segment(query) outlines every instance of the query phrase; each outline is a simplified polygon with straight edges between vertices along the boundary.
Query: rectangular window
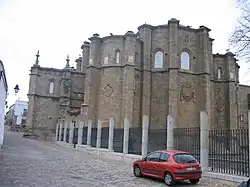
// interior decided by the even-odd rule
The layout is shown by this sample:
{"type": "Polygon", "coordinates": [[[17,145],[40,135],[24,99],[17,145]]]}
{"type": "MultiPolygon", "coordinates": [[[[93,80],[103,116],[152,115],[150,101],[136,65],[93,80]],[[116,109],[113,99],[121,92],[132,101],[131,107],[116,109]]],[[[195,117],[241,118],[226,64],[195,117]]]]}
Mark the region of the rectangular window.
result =
{"type": "Polygon", "coordinates": [[[178,163],[184,164],[189,163],[196,163],[197,161],[192,155],[186,154],[175,154],[173,157],[175,162],[178,163]]]}

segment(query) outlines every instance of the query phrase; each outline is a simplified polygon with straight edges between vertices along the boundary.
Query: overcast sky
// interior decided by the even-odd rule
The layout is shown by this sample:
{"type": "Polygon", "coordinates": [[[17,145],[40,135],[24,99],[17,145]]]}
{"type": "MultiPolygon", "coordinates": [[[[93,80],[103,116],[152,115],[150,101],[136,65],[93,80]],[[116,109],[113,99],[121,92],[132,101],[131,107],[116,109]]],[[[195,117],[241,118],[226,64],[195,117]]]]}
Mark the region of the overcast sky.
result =
{"type": "MultiPolygon", "coordinates": [[[[215,39],[213,50],[214,53],[224,53],[228,46],[228,36],[234,29],[238,13],[237,12],[235,0],[155,0],[153,1],[141,0],[41,0],[0,0],[0,59],[3,61],[6,71],[9,88],[9,95],[8,100],[9,106],[15,102],[16,97],[20,97],[23,100],[27,100],[27,96],[29,81],[29,70],[34,63],[37,50],[40,50],[40,65],[44,66],[60,68],[64,67],[67,54],[70,54],[71,64],[75,64],[75,60],[81,52],[80,45],[94,33],[98,33],[102,36],[109,35],[110,31],[114,34],[125,34],[128,30],[137,31],[137,27],[146,22],[151,25],[166,24],[170,18],[175,18],[179,19],[181,24],[191,26],[197,29],[200,25],[204,25],[212,29],[210,36],[215,39]],[[20,89],[18,96],[14,95],[14,86],[19,83],[20,89]]],[[[241,79],[247,68],[246,64],[240,63],[241,67],[241,79]]],[[[249,80],[245,77],[240,81],[243,83],[249,80]]]]}

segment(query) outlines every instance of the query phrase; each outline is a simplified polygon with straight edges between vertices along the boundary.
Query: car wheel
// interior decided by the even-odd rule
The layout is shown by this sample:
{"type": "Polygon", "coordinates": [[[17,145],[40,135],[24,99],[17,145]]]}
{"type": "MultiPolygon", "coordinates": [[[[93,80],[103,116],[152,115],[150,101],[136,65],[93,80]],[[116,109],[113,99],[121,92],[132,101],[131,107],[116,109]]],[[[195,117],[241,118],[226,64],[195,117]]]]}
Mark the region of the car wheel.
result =
{"type": "Polygon", "coordinates": [[[199,181],[199,179],[191,179],[189,180],[191,184],[197,184],[199,181]]]}
{"type": "Polygon", "coordinates": [[[164,181],[167,186],[171,186],[174,185],[174,180],[171,173],[167,172],[166,174],[165,172],[164,181]]]}
{"type": "Polygon", "coordinates": [[[137,177],[141,177],[142,176],[140,167],[137,165],[135,165],[133,169],[134,171],[134,175],[137,177]]]}

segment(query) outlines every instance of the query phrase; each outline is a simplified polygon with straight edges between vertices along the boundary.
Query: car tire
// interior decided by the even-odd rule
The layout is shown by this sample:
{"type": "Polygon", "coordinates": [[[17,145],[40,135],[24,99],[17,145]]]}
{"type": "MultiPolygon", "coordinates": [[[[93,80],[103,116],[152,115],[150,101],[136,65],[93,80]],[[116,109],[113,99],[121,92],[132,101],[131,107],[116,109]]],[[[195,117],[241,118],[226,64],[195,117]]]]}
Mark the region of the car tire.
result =
{"type": "Polygon", "coordinates": [[[199,179],[191,179],[189,180],[191,184],[197,184],[199,181],[199,179]]]}
{"type": "Polygon", "coordinates": [[[133,168],[134,176],[137,177],[141,177],[142,176],[141,171],[141,169],[139,165],[135,165],[133,168]]]}
{"type": "Polygon", "coordinates": [[[166,172],[164,176],[164,181],[167,186],[173,186],[175,182],[171,173],[167,172],[166,172]]]}

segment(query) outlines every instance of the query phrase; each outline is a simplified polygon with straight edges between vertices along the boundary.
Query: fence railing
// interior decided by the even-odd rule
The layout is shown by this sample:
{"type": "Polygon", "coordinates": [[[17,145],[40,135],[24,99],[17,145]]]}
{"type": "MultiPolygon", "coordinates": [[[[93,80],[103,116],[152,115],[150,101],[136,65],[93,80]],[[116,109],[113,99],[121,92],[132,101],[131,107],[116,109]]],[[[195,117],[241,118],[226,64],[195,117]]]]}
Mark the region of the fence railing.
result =
{"type": "MultiPolygon", "coordinates": [[[[209,132],[209,155],[208,153],[209,166],[213,171],[228,174],[233,174],[243,176],[249,176],[249,136],[248,129],[211,129],[209,132]]],[[[200,144],[201,140],[201,133],[200,127],[194,127],[190,128],[173,128],[173,138],[174,142],[173,146],[175,150],[179,150],[189,152],[200,162],[201,146],[200,144]]],[[[157,150],[167,149],[167,129],[148,129],[148,134],[147,149],[148,153],[157,150]]],[[[142,128],[129,128],[128,141],[128,148],[127,152],[130,154],[142,155],[142,128]]],[[[79,142],[78,136],[80,136],[78,128],[74,128],[72,133],[68,127],[64,132],[64,127],[61,131],[61,136],[58,131],[57,140],[61,137],[61,140],[69,142],[87,145],[88,127],[81,127],[82,133],[81,141],[79,142]],[[66,131],[66,136],[63,135],[66,131]],[[68,140],[72,137],[71,141],[68,140]],[[65,136],[66,140],[63,140],[65,136]]],[[[114,128],[113,137],[113,151],[123,153],[124,134],[127,129],[121,128],[114,128]]],[[[109,149],[109,127],[103,127],[101,130],[101,148],[109,149]]],[[[91,128],[91,141],[90,143],[91,147],[96,147],[98,128],[91,128]]]]}
{"type": "Polygon", "coordinates": [[[249,154],[248,129],[230,129],[232,130],[224,129],[218,130],[210,130],[209,135],[209,164],[213,171],[222,173],[239,175],[244,176],[249,176],[249,154]]]}
{"type": "Polygon", "coordinates": [[[200,158],[200,128],[198,127],[194,127],[190,128],[175,128],[173,133],[174,137],[174,147],[175,149],[192,153],[192,154],[199,162],[200,158]]]}

